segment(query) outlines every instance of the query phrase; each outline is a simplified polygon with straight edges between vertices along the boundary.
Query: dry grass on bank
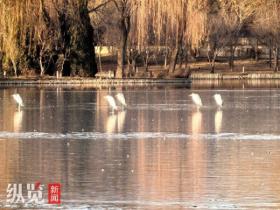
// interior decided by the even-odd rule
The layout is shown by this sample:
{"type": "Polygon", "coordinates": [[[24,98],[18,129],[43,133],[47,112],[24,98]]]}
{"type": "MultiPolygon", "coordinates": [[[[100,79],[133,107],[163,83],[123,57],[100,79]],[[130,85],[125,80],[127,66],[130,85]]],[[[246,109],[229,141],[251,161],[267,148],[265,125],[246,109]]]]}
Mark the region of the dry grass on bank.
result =
{"type": "MultiPolygon", "coordinates": [[[[273,70],[274,69],[270,69],[268,62],[269,61],[263,60],[259,61],[249,60],[238,60],[240,61],[235,61],[234,66],[234,70],[231,72],[242,72],[244,66],[245,72],[272,72],[273,70]]],[[[197,62],[189,64],[191,68],[194,72],[198,72],[200,73],[204,72],[209,73],[210,71],[210,67],[208,62],[197,62]]],[[[216,63],[215,72],[218,73],[230,73],[231,71],[229,67],[228,63],[216,63]]]]}
{"type": "MultiPolygon", "coordinates": [[[[237,60],[234,64],[234,69],[235,70],[231,71],[227,62],[217,62],[215,68],[215,73],[221,73],[232,74],[239,73],[243,71],[243,66],[246,73],[252,73],[256,72],[269,73],[274,71],[270,68],[267,60],[262,60],[258,61],[252,60],[237,60]]],[[[134,77],[144,77],[163,78],[167,77],[167,70],[161,65],[150,65],[149,68],[149,72],[145,72],[145,67],[138,67],[138,73],[134,77]]],[[[204,61],[198,62],[190,62],[188,66],[192,71],[192,73],[206,73],[206,74],[210,73],[210,66],[208,62],[204,61]]],[[[111,62],[107,62],[102,65],[102,71],[114,71],[117,67],[115,63],[111,62]]],[[[183,65],[183,70],[177,69],[172,77],[184,77],[188,74],[183,65]]]]}

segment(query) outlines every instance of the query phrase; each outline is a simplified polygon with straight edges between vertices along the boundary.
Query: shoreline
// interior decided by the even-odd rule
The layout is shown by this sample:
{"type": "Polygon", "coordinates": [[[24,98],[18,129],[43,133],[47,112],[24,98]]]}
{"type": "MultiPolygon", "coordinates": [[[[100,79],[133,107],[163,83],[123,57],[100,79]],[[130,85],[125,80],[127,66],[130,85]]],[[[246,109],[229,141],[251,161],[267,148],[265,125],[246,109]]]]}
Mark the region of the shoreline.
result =
{"type": "Polygon", "coordinates": [[[133,78],[115,79],[111,78],[105,79],[96,78],[74,77],[64,77],[58,79],[54,77],[39,78],[35,77],[3,78],[0,79],[0,85],[3,86],[30,86],[35,85],[54,86],[59,85],[72,86],[76,86],[80,85],[85,86],[90,86],[94,87],[99,86],[142,86],[165,85],[190,85],[194,81],[231,81],[229,80],[236,81],[257,80],[276,81],[280,80],[280,72],[222,72],[215,73],[205,72],[193,72],[189,79],[183,78],[166,79],[146,78],[133,78]]]}
{"type": "Polygon", "coordinates": [[[279,80],[280,78],[280,72],[257,72],[259,73],[253,72],[221,72],[217,73],[192,73],[190,77],[191,80],[279,80]]]}
{"type": "Polygon", "coordinates": [[[52,78],[6,78],[0,79],[0,85],[5,86],[10,86],[17,85],[21,86],[38,85],[55,86],[55,85],[78,86],[76,85],[91,86],[93,87],[98,86],[143,86],[162,85],[166,84],[171,85],[191,85],[191,79],[158,79],[146,78],[124,79],[107,79],[85,78],[65,77],[60,79],[52,78]]]}

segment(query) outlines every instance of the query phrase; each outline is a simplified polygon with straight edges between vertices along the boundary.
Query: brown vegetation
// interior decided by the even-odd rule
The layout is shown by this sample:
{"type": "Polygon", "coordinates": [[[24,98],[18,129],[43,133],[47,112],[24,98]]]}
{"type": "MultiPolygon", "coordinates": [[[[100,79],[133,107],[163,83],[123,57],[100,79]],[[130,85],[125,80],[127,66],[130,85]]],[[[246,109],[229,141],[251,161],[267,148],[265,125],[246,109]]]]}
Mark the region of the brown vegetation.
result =
{"type": "Polygon", "coordinates": [[[46,73],[56,75],[94,75],[96,72],[96,66],[94,58],[93,31],[90,21],[88,10],[88,1],[44,0],[2,0],[0,6],[0,51],[2,55],[2,61],[3,71],[16,76],[24,71],[24,69],[35,69],[37,73],[42,76],[46,73]]]}
{"type": "Polygon", "coordinates": [[[280,2],[275,0],[153,0],[32,0],[0,0],[0,70],[3,75],[19,75],[28,74],[66,76],[93,76],[98,72],[95,55],[95,45],[106,46],[114,46],[118,49],[115,73],[116,78],[132,77],[138,74],[137,70],[142,66],[144,70],[141,74],[149,77],[149,66],[155,60],[161,60],[155,65],[162,65],[165,70],[165,76],[181,76],[177,74],[182,71],[184,75],[189,75],[190,59],[194,60],[200,57],[198,53],[201,49],[207,49],[206,57],[212,73],[214,73],[218,56],[221,52],[228,51],[227,59],[230,71],[234,69],[235,52],[240,38],[245,37],[255,41],[255,59],[258,60],[258,45],[266,46],[270,49],[269,58],[269,64],[272,68],[272,61],[274,57],[274,71],[278,70],[279,62],[278,62],[280,43],[280,2]]]}

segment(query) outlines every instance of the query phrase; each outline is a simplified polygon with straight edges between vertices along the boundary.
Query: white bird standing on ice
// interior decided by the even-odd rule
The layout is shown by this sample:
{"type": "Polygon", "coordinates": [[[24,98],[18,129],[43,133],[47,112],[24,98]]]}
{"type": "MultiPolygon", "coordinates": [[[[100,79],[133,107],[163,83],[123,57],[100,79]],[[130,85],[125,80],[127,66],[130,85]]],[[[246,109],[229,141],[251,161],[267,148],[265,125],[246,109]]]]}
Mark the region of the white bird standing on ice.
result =
{"type": "Polygon", "coordinates": [[[195,93],[193,93],[189,95],[193,98],[192,99],[193,103],[197,106],[198,109],[203,106],[202,103],[202,101],[199,95],[195,93]]]}
{"type": "Polygon", "coordinates": [[[213,96],[218,107],[218,108],[222,108],[223,106],[223,102],[222,98],[220,94],[216,94],[213,96]]]}
{"type": "Polygon", "coordinates": [[[20,109],[20,108],[24,106],[23,101],[20,95],[18,94],[13,94],[13,96],[12,94],[13,98],[16,102],[18,106],[19,111],[20,109]]]}
{"type": "Polygon", "coordinates": [[[111,96],[109,95],[105,96],[106,99],[112,109],[112,112],[117,111],[118,111],[118,107],[117,107],[115,99],[111,96]]]}
{"type": "Polygon", "coordinates": [[[127,107],[126,101],[124,96],[123,93],[119,93],[115,96],[122,106],[123,110],[126,106],[127,107]]]}

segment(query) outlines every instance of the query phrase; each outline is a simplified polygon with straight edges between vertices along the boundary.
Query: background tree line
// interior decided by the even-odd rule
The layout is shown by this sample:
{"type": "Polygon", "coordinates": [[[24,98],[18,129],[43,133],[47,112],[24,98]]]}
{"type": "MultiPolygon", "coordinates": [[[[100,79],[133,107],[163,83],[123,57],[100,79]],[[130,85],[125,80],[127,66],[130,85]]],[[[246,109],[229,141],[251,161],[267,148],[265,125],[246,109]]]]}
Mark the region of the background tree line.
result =
{"type": "Polygon", "coordinates": [[[230,54],[228,58],[229,68],[234,69],[234,54],[239,38],[248,35],[255,37],[257,41],[269,47],[270,51],[269,64],[278,70],[278,64],[280,37],[280,2],[276,0],[245,0],[241,1],[233,0],[0,0],[0,70],[5,75],[23,75],[94,76],[98,70],[95,55],[95,45],[115,46],[118,50],[116,77],[121,78],[125,76],[126,70],[133,73],[137,62],[141,56],[147,71],[150,57],[151,57],[150,46],[159,46],[165,60],[165,67],[170,75],[174,74],[177,66],[187,69],[188,63],[188,58],[201,48],[207,48],[207,56],[212,73],[214,72],[217,55],[226,47],[230,49],[230,54]]]}
{"type": "Polygon", "coordinates": [[[93,76],[96,72],[96,67],[94,51],[94,38],[93,29],[90,22],[88,7],[88,1],[74,0],[1,0],[0,7],[0,49],[1,57],[0,62],[2,71],[15,75],[25,73],[45,75],[45,74],[93,76]]]}

